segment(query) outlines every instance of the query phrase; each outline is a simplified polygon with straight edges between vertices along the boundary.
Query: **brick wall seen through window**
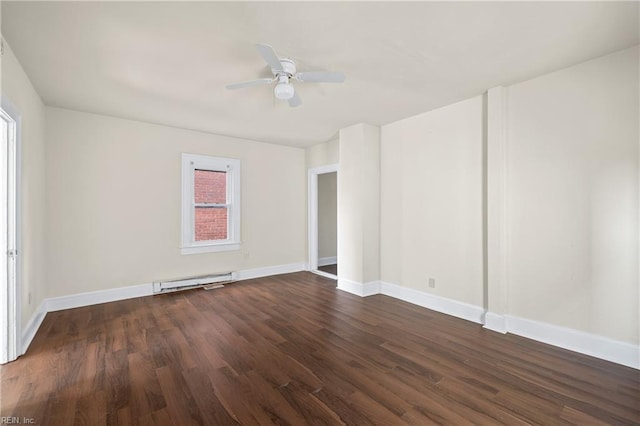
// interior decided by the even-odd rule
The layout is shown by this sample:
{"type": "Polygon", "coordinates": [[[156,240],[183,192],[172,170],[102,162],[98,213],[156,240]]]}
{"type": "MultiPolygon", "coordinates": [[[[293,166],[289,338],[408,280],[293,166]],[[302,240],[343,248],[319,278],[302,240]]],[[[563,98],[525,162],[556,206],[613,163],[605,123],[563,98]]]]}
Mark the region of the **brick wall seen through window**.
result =
{"type": "Polygon", "coordinates": [[[219,206],[227,203],[226,197],[227,191],[227,173],[225,172],[206,170],[195,170],[194,179],[195,223],[195,241],[219,240],[223,240],[227,239],[228,222],[228,209],[224,206],[219,206]],[[213,206],[204,206],[201,204],[210,204],[213,206]]]}

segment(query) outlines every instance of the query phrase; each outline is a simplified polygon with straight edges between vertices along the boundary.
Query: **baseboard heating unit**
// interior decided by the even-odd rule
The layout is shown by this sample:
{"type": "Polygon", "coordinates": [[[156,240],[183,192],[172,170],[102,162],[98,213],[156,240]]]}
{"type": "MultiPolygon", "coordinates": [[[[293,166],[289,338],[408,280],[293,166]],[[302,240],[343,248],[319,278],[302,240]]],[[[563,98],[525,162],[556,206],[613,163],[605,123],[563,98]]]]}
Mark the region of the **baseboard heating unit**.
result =
{"type": "Polygon", "coordinates": [[[156,294],[202,287],[219,288],[218,285],[224,283],[235,281],[237,273],[233,272],[192,277],[178,279],[153,282],[153,293],[156,294]]]}

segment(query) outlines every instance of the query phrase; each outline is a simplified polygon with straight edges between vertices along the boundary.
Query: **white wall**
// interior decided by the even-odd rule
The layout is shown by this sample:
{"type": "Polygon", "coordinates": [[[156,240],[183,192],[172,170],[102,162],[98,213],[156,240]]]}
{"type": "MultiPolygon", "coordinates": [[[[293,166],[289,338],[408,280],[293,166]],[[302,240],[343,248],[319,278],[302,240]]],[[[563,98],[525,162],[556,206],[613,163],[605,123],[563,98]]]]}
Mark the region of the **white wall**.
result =
{"type": "Polygon", "coordinates": [[[381,128],[381,280],[478,306],[483,306],[482,179],[483,107],[482,96],[465,101],[386,125],[381,128]],[[436,288],[428,288],[429,277],[436,279],[436,288]]]}
{"type": "Polygon", "coordinates": [[[338,288],[344,287],[347,283],[366,284],[380,280],[380,151],[380,127],[365,124],[357,124],[339,131],[339,156],[340,160],[338,186],[338,263],[339,267],[338,288]]]}
{"type": "Polygon", "coordinates": [[[319,259],[333,257],[337,257],[337,172],[332,172],[318,175],[318,255],[319,259]]]}
{"type": "Polygon", "coordinates": [[[46,274],[45,265],[45,219],[46,215],[45,196],[45,109],[42,101],[15,56],[7,42],[5,40],[1,66],[2,96],[8,100],[21,114],[21,161],[20,165],[21,203],[20,229],[21,235],[19,251],[22,292],[21,320],[24,327],[45,295],[46,274]]]}
{"type": "Polygon", "coordinates": [[[47,281],[48,297],[147,283],[157,280],[233,270],[306,262],[306,183],[305,150],[268,144],[60,109],[47,107],[47,188],[48,202],[47,223],[49,231],[47,281]],[[240,251],[190,255],[180,255],[181,152],[236,158],[242,160],[242,246],[240,251]]]}
{"type": "MultiPolygon", "coordinates": [[[[474,305],[499,309],[498,314],[598,336],[615,341],[637,345],[640,339],[639,280],[639,139],[639,61],[638,46],[492,92],[488,110],[479,97],[381,127],[381,280],[474,305]],[[490,247],[497,243],[492,252],[504,257],[494,264],[505,265],[506,272],[495,271],[489,278],[499,277],[505,301],[490,307],[484,275],[483,245],[490,247]],[[499,144],[488,143],[488,152],[483,153],[483,138],[487,137],[484,119],[490,124],[505,122],[506,134],[499,144]],[[483,199],[485,192],[502,200],[489,199],[487,223],[501,232],[490,232],[488,238],[499,237],[504,228],[505,242],[483,240],[483,199]],[[494,170],[483,192],[483,156],[502,169],[494,170]],[[436,278],[436,289],[428,288],[428,277],[436,278]],[[503,143],[505,153],[492,151],[503,143]]],[[[610,359],[631,361],[619,351],[610,359]]],[[[500,129],[493,129],[488,136],[501,139],[500,129]]]]}
{"type": "Polygon", "coordinates": [[[327,165],[339,164],[339,139],[337,138],[329,141],[308,147],[305,152],[307,168],[309,169],[327,165]]]}
{"type": "Polygon", "coordinates": [[[507,92],[507,153],[508,310],[513,315],[575,329],[631,343],[639,343],[638,278],[638,205],[639,97],[638,48],[635,47],[508,87],[507,92]]]}

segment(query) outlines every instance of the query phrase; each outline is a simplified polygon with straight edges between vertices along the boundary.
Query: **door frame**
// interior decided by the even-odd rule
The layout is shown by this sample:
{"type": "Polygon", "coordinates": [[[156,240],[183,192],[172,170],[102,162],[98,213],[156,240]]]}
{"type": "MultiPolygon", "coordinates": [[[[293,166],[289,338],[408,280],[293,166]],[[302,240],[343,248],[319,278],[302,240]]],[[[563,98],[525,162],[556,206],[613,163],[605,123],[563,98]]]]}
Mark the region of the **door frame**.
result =
{"type": "Polygon", "coordinates": [[[2,156],[6,155],[7,192],[2,197],[3,210],[6,206],[7,220],[7,246],[0,249],[7,258],[7,267],[6,286],[3,281],[0,290],[0,349],[0,364],[9,362],[14,360],[23,353],[21,346],[21,323],[20,262],[19,250],[20,242],[20,148],[21,116],[9,101],[3,96],[1,101],[0,118],[8,124],[8,135],[7,146],[2,146],[2,156]]]}
{"type": "Polygon", "coordinates": [[[331,278],[336,279],[336,276],[318,270],[318,181],[318,176],[322,174],[326,174],[335,172],[339,181],[338,164],[327,165],[308,169],[308,252],[309,258],[308,265],[308,269],[312,272],[331,278]]]}

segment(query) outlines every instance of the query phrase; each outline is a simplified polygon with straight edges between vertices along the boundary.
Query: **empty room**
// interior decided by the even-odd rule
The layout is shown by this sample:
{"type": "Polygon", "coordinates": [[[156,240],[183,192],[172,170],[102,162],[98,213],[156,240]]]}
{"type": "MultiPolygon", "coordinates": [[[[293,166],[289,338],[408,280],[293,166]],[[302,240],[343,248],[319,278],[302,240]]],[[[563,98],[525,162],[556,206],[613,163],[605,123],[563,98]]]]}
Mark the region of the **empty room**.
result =
{"type": "Polygon", "coordinates": [[[307,425],[502,424],[511,425],[640,425],[640,3],[634,1],[508,2],[426,2],[4,1],[0,2],[1,63],[0,261],[0,424],[71,425],[307,425]]]}

